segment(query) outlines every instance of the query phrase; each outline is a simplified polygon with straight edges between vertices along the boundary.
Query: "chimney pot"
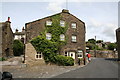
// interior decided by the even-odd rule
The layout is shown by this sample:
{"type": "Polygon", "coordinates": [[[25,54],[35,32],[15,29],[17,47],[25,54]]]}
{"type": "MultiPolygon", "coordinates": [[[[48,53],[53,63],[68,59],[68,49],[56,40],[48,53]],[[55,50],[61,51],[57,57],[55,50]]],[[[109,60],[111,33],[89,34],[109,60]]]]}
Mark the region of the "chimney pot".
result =
{"type": "Polygon", "coordinates": [[[16,32],[18,32],[18,29],[16,29],[16,32]]]}
{"type": "Polygon", "coordinates": [[[10,17],[8,17],[8,21],[10,22],[10,17]]]}

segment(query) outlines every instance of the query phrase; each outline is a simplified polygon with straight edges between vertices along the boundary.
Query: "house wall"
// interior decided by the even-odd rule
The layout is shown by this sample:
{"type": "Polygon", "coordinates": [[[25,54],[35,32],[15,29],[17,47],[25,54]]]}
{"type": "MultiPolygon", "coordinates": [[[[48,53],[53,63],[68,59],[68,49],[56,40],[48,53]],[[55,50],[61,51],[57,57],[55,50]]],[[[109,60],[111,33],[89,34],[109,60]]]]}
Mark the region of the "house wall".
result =
{"type": "Polygon", "coordinates": [[[120,29],[119,27],[116,31],[117,44],[118,47],[117,51],[118,49],[118,57],[120,61],[120,29]]]}
{"type": "Polygon", "coordinates": [[[0,22],[0,57],[2,57],[2,24],[0,22]]]}
{"type": "Polygon", "coordinates": [[[82,50],[84,54],[83,55],[85,54],[85,24],[76,18],[72,15],[66,14],[67,13],[62,13],[63,19],[64,20],[68,23],[68,27],[69,26],[67,31],[66,34],[68,38],[67,44],[61,48],[60,52],[63,56],[65,53],[66,52],[75,52],[76,53],[75,58],[76,56],[76,64],[77,62],[77,58],[78,60],[77,56],[77,52],[78,50],[82,50]],[[71,28],[71,23],[73,22],[77,23],[77,28],[75,29],[71,28]],[[72,37],[71,39],[72,35],[76,35],[77,37],[77,42],[72,42],[72,37]]]}
{"type": "Polygon", "coordinates": [[[42,33],[45,28],[45,25],[46,21],[50,19],[51,18],[46,18],[44,19],[43,19],[36,21],[33,22],[28,24],[25,24],[26,36],[26,43],[27,43],[33,38],[41,34],[40,33],[41,31],[42,33]]]}
{"type": "Polygon", "coordinates": [[[5,21],[7,22],[1,23],[2,27],[2,56],[5,57],[9,57],[13,56],[13,51],[12,47],[13,41],[13,33],[10,26],[11,23],[9,21],[5,21]]]}
{"type": "MultiPolygon", "coordinates": [[[[64,20],[67,24],[68,22],[68,29],[66,33],[65,34],[68,38],[67,44],[64,46],[62,46],[60,51],[58,52],[62,55],[64,55],[64,54],[67,50],[68,52],[72,51],[76,53],[76,63],[77,61],[77,53],[78,49],[82,50],[84,54],[82,55],[84,55],[86,51],[85,48],[85,25],[83,21],[82,23],[82,21],[78,19],[74,16],[69,13],[65,13],[63,12],[59,14],[62,16],[62,20],[64,20]],[[71,39],[72,35],[77,35],[77,42],[71,42],[72,38],[71,39]],[[76,22],[77,24],[77,28],[75,29],[71,28],[71,24],[72,22],[76,22]]],[[[45,24],[47,20],[50,20],[50,17],[47,17],[36,21],[35,21],[28,23],[27,22],[25,26],[26,34],[26,41],[27,43],[33,38],[41,34],[39,33],[42,32],[45,30],[45,24]]]]}

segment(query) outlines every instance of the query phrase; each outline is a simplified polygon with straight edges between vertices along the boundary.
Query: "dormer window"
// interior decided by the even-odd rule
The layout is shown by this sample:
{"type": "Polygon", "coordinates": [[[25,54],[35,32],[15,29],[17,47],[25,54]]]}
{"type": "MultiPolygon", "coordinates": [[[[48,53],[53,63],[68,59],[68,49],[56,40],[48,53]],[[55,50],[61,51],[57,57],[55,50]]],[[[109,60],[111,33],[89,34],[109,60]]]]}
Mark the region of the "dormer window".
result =
{"type": "Polygon", "coordinates": [[[72,23],[71,26],[72,28],[76,28],[77,24],[76,23],[72,23]]]}
{"type": "Polygon", "coordinates": [[[65,21],[61,20],[60,21],[60,25],[61,27],[65,27],[65,21]]]}
{"type": "Polygon", "coordinates": [[[72,42],[77,42],[76,37],[74,34],[72,37],[72,42]]]}
{"type": "Polygon", "coordinates": [[[46,21],[46,25],[49,26],[53,25],[52,24],[52,21],[46,21]]]}
{"type": "Polygon", "coordinates": [[[60,35],[60,40],[63,41],[65,40],[65,35],[63,34],[60,35]]]}
{"type": "Polygon", "coordinates": [[[52,37],[51,33],[46,33],[46,38],[47,40],[51,40],[51,35],[52,37]]]}

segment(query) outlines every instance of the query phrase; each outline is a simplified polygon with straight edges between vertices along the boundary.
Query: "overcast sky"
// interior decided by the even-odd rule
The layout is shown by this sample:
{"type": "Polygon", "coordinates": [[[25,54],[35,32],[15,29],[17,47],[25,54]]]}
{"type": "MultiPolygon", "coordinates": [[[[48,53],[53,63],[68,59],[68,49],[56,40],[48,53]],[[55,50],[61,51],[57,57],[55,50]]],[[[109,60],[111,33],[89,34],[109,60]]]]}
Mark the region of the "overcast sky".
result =
{"type": "Polygon", "coordinates": [[[117,0],[115,1],[117,2],[112,2],[111,0],[106,2],[97,2],[93,1],[85,2],[81,2],[78,0],[72,1],[67,0],[67,8],[66,6],[66,2],[62,0],[59,1],[57,0],[47,2],[47,1],[40,2],[36,1],[32,2],[14,2],[14,0],[12,2],[8,2],[4,0],[2,1],[4,2],[0,3],[0,9],[2,13],[1,15],[0,13],[0,22],[2,22],[6,21],[8,16],[11,17],[11,25],[13,32],[14,32],[16,28],[20,30],[21,30],[24,25],[25,27],[25,23],[26,23],[39,19],[52,15],[58,13],[62,11],[62,9],[68,9],[70,13],[74,15],[84,22],[85,22],[86,28],[86,40],[90,39],[91,38],[97,37],[97,40],[102,40],[106,41],[115,42],[116,40],[115,35],[115,31],[118,27],[118,4],[117,0]]]}

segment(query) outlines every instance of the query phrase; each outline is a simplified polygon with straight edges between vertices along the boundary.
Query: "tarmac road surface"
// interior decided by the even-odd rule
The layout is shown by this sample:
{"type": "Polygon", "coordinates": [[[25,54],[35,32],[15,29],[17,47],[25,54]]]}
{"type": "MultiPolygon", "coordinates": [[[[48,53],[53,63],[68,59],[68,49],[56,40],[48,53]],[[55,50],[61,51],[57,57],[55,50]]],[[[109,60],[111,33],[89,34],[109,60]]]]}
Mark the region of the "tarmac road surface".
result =
{"type": "Polygon", "coordinates": [[[99,58],[93,58],[95,59],[91,59],[93,60],[85,66],[81,68],[68,72],[62,74],[54,77],[55,78],[118,78],[118,62],[115,61],[111,59],[99,58]]]}

